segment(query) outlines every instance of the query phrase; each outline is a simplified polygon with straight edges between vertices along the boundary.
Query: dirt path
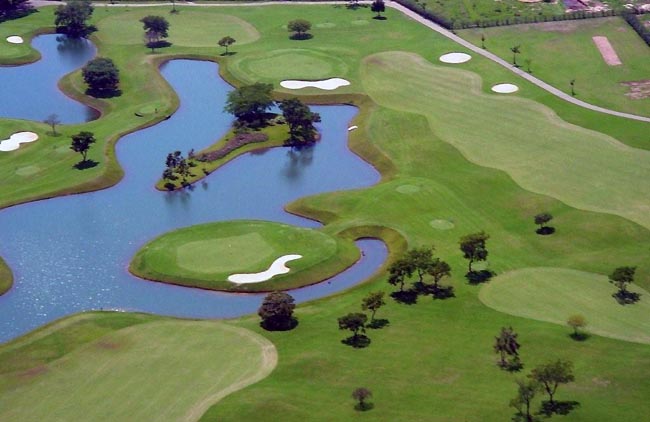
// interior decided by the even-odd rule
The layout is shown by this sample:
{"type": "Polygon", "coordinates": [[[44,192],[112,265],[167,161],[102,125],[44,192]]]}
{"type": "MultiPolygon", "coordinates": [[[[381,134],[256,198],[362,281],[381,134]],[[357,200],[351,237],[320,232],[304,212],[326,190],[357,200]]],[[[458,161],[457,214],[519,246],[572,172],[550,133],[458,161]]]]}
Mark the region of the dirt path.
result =
{"type": "Polygon", "coordinates": [[[198,421],[209,408],[228,395],[260,381],[268,376],[276,366],[278,361],[277,351],[274,345],[267,339],[251,331],[223,324],[223,328],[238,334],[259,345],[261,353],[262,362],[255,372],[221,390],[218,391],[195,404],[187,413],[182,420],[185,422],[191,422],[198,421]]]}

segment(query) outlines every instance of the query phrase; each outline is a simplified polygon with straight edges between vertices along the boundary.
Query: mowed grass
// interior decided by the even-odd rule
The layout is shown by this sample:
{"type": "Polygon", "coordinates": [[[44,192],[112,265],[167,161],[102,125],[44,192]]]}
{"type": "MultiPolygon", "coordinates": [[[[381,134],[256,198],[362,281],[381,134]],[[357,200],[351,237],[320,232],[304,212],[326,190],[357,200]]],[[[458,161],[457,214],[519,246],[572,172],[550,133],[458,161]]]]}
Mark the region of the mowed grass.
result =
{"type": "Polygon", "coordinates": [[[266,339],[248,330],[213,321],[186,321],[155,317],[131,317],[131,321],[120,321],[124,316],[98,313],[79,315],[48,328],[42,335],[32,334],[32,338],[4,348],[0,394],[0,419],[8,421],[155,421],[196,421],[207,407],[224,396],[264,377],[274,368],[277,359],[273,345],[266,339]],[[78,344],[64,355],[51,360],[41,359],[41,364],[21,369],[21,362],[36,363],[33,356],[44,352],[39,344],[79,332],[79,326],[85,327],[88,333],[96,332],[91,340],[78,344]]]}
{"type": "Polygon", "coordinates": [[[485,44],[488,50],[497,54],[506,60],[511,61],[513,56],[510,48],[516,45],[521,45],[521,53],[516,61],[527,71],[526,59],[531,59],[531,74],[570,94],[570,81],[574,79],[577,98],[617,110],[645,115],[650,115],[650,98],[639,100],[631,99],[624,95],[629,89],[620,83],[628,81],[650,80],[650,49],[626,22],[621,17],[556,22],[491,28],[461,30],[458,34],[476,45],[481,46],[481,35],[486,36],[485,44]],[[623,64],[618,66],[610,66],[606,64],[592,39],[593,36],[606,36],[623,64]]]}
{"type": "Polygon", "coordinates": [[[505,313],[563,325],[571,315],[580,314],[586,318],[588,324],[586,331],[599,335],[641,343],[650,343],[650,296],[647,291],[632,284],[628,290],[641,294],[641,300],[635,304],[622,306],[611,296],[617,290],[604,275],[559,268],[526,268],[501,274],[482,288],[479,297],[482,302],[494,309],[505,313]]]}
{"type": "Polygon", "coordinates": [[[551,196],[577,208],[620,215],[650,229],[650,185],[637,183],[650,177],[650,152],[629,147],[608,136],[566,123],[557,117],[552,110],[526,99],[481,93],[481,80],[477,75],[449,67],[435,66],[416,55],[395,52],[374,55],[365,60],[364,86],[373,100],[386,107],[421,114],[427,117],[433,133],[458,148],[467,159],[477,164],[505,171],[519,184],[527,190],[551,196]]]}
{"type": "Polygon", "coordinates": [[[277,223],[245,220],[197,225],[167,233],[145,245],[134,257],[130,266],[130,271],[144,278],[210,289],[244,291],[265,291],[290,288],[318,282],[330,277],[351,265],[359,258],[359,252],[352,241],[331,236],[320,231],[277,223]],[[265,271],[280,256],[296,254],[304,256],[285,265],[291,269],[289,273],[277,275],[265,282],[238,285],[227,281],[229,275],[241,273],[255,273],[265,271]]]}

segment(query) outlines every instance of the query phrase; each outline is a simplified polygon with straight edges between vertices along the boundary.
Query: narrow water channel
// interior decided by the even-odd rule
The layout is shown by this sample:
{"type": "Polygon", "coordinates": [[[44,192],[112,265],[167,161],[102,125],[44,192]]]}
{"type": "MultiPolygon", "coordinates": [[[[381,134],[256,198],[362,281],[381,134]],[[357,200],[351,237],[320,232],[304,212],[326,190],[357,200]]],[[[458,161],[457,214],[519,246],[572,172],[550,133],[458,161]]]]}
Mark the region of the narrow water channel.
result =
{"type": "MultiPolygon", "coordinates": [[[[125,178],[114,188],[87,194],[57,198],[13,207],[0,211],[0,252],[15,273],[15,286],[0,298],[0,341],[7,341],[51,321],[76,312],[94,309],[113,309],[200,318],[232,317],[254,312],[261,302],[262,295],[210,292],[144,281],[129,275],[127,268],[132,255],[147,241],[173,229],[213,221],[237,219],[262,219],[316,228],[317,223],[284,212],[282,206],[298,198],[322,192],[367,187],[379,181],[379,172],[347,149],[347,127],[357,110],[349,106],[325,106],[312,108],[321,114],[321,141],[311,149],[298,152],[277,148],[242,156],[215,172],[191,191],[168,193],[158,192],[152,187],[163,169],[166,153],[176,150],[201,149],[220,137],[230,127],[231,117],[222,112],[227,92],[233,89],[220,78],[216,64],[207,62],[176,60],[165,65],[161,71],[180,97],[181,106],[171,119],[123,138],[117,145],[118,158],[125,171],[125,178]]],[[[299,302],[327,295],[358,283],[376,271],[388,255],[385,245],[379,240],[362,240],[357,243],[364,253],[362,259],[354,266],[331,280],[291,292],[299,302]]]]}

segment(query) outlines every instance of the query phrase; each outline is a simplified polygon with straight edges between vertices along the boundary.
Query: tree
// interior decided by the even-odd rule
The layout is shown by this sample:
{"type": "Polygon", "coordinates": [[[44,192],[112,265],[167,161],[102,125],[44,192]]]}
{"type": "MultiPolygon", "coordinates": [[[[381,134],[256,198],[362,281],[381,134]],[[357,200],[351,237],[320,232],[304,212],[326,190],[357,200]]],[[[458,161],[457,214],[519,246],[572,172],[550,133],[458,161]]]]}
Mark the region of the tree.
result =
{"type": "Polygon", "coordinates": [[[571,81],[570,79],[571,95],[574,96],[576,95],[575,89],[575,85],[576,79],[572,79],[571,81]]]}
{"type": "Polygon", "coordinates": [[[290,295],[284,292],[277,291],[268,294],[264,299],[262,304],[258,310],[258,315],[262,318],[261,326],[270,331],[284,331],[292,329],[297,325],[297,321],[293,316],[293,311],[295,307],[294,298],[290,295]]]}
{"type": "Polygon", "coordinates": [[[469,260],[468,272],[472,272],[472,264],[477,261],[486,261],[488,254],[486,247],[486,242],[490,236],[483,231],[482,232],[467,235],[462,237],[459,242],[460,248],[464,255],[464,258],[469,260]]]}
{"type": "Polygon", "coordinates": [[[409,262],[413,269],[418,275],[419,282],[422,283],[424,274],[426,274],[429,268],[433,261],[433,253],[434,247],[422,247],[418,248],[415,248],[408,250],[404,258],[409,262]]]}
{"type": "Polygon", "coordinates": [[[29,3],[29,0],[0,0],[0,22],[7,19],[23,16],[35,10],[29,3]]]}
{"type": "Polygon", "coordinates": [[[297,19],[289,22],[287,26],[289,32],[293,32],[291,38],[296,39],[306,39],[312,37],[307,33],[311,28],[311,24],[309,21],[302,19],[297,19]]]}
{"type": "Polygon", "coordinates": [[[111,59],[99,57],[88,62],[82,69],[82,75],[86,83],[89,87],[89,92],[102,96],[113,94],[118,92],[119,78],[119,70],[111,59]]]}
{"type": "Polygon", "coordinates": [[[229,54],[228,49],[228,47],[236,42],[237,41],[233,38],[229,36],[225,36],[218,41],[218,45],[225,48],[225,52],[224,55],[228,55],[229,54]]]}
{"type": "Polygon", "coordinates": [[[239,126],[263,126],[266,122],[266,112],[273,106],[274,102],[271,96],[273,88],[272,84],[255,83],[255,84],[241,87],[228,93],[226,104],[224,110],[237,118],[239,126]]]}
{"type": "Polygon", "coordinates": [[[527,381],[518,379],[516,382],[518,386],[517,396],[510,401],[510,406],[518,410],[518,420],[523,420],[526,422],[534,422],[534,418],[530,411],[532,401],[541,387],[535,380],[529,380],[527,381]]]}
{"type": "Polygon", "coordinates": [[[587,324],[586,320],[584,316],[579,314],[575,314],[575,315],[570,316],[567,321],[567,325],[574,329],[574,333],[572,335],[573,338],[580,338],[580,335],[577,329],[584,328],[587,324]]]}
{"type": "Polygon", "coordinates": [[[389,273],[389,277],[388,280],[389,284],[396,286],[399,284],[401,293],[403,290],[405,281],[412,276],[414,269],[410,262],[409,262],[404,258],[400,258],[391,264],[388,269],[389,273]]]}
{"type": "Polygon", "coordinates": [[[385,11],[385,5],[383,0],[374,0],[371,5],[371,11],[377,14],[376,17],[377,19],[381,19],[381,13],[385,11]]]}
{"type": "Polygon", "coordinates": [[[63,5],[59,5],[55,11],[55,24],[57,32],[62,33],[72,38],[84,38],[97,29],[94,26],[86,24],[93,14],[94,8],[89,0],[72,0],[63,5]]]}
{"type": "Polygon", "coordinates": [[[544,213],[540,213],[534,216],[534,223],[540,226],[536,231],[536,233],[544,235],[547,234],[551,234],[555,231],[554,228],[546,226],[554,217],[549,213],[545,212],[544,213]]]}
{"type": "Polygon", "coordinates": [[[82,131],[77,134],[71,137],[72,141],[70,149],[81,154],[82,156],[82,162],[87,162],[87,154],[92,144],[96,142],[93,132],[82,131]]]}
{"type": "Polygon", "coordinates": [[[381,307],[387,303],[384,300],[384,291],[380,291],[376,292],[370,292],[366,297],[362,299],[362,311],[371,310],[371,325],[374,320],[376,311],[381,307]]]}
{"type": "Polygon", "coordinates": [[[297,98],[293,98],[283,100],[279,102],[279,107],[283,114],[283,116],[289,127],[289,142],[294,145],[298,144],[311,143],[315,142],[317,133],[313,123],[320,122],[320,115],[310,111],[309,107],[297,98]]]}
{"type": "Polygon", "coordinates": [[[565,361],[558,359],[557,361],[545,363],[533,369],[528,377],[542,385],[549,396],[550,405],[555,405],[554,396],[559,385],[568,383],[574,381],[575,378],[573,374],[573,363],[569,361],[565,361]]]}
{"type": "Polygon", "coordinates": [[[622,305],[635,303],[639,300],[640,294],[635,292],[631,292],[627,290],[629,284],[631,284],[634,280],[636,267],[625,266],[616,268],[610,276],[609,274],[609,281],[617,287],[618,291],[612,295],[617,299],[617,301],[622,305]]]}
{"type": "Polygon", "coordinates": [[[500,360],[499,365],[503,368],[516,368],[519,364],[518,352],[521,345],[517,341],[518,333],[517,335],[511,327],[502,327],[499,336],[495,337],[495,343],[493,347],[495,352],[500,354],[500,360]],[[506,361],[508,356],[512,358],[511,362],[506,361]]]}
{"type": "Polygon", "coordinates": [[[451,275],[451,268],[449,264],[437,258],[435,258],[430,264],[427,268],[427,273],[433,278],[434,284],[434,289],[439,289],[439,283],[443,278],[451,275]]]}
{"type": "Polygon", "coordinates": [[[54,113],[48,116],[43,122],[51,126],[52,130],[52,135],[56,136],[57,134],[56,130],[56,126],[61,123],[58,114],[54,113]]]}
{"type": "Polygon", "coordinates": [[[367,403],[366,400],[372,397],[372,392],[368,389],[364,387],[360,387],[355,389],[352,393],[352,398],[358,402],[355,408],[359,410],[364,411],[372,408],[371,403],[367,403]]]}
{"type": "Polygon", "coordinates": [[[152,53],[156,47],[161,47],[169,44],[163,41],[163,39],[168,37],[169,22],[163,17],[150,15],[144,17],[139,21],[143,23],[143,28],[145,31],[145,36],[146,46],[152,50],[152,53]]]}
{"type": "Polygon", "coordinates": [[[339,329],[344,330],[348,330],[352,331],[353,335],[352,341],[355,342],[358,340],[359,335],[359,331],[365,332],[365,325],[367,321],[367,315],[363,313],[357,313],[350,313],[342,317],[338,318],[339,329]]]}
{"type": "Polygon", "coordinates": [[[481,48],[486,49],[485,43],[486,39],[486,37],[484,33],[482,33],[481,36],[481,48]]]}
{"type": "Polygon", "coordinates": [[[521,49],[521,45],[516,45],[510,48],[513,54],[513,65],[516,67],[518,67],[518,65],[516,61],[517,55],[518,54],[521,52],[520,47],[521,49]]]}

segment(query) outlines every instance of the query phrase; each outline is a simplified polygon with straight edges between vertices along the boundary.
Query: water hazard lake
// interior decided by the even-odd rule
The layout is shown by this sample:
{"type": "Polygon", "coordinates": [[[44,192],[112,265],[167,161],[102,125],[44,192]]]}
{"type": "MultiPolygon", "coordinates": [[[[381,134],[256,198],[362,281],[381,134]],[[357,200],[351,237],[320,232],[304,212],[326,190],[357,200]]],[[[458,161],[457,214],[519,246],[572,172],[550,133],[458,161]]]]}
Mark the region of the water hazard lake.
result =
{"type": "MultiPolygon", "coordinates": [[[[14,271],[15,281],[13,288],[0,298],[0,341],[6,341],[63,316],[86,310],[113,309],[202,318],[232,317],[255,312],[264,295],[211,292],[144,281],[130,275],[127,270],[131,257],[147,241],[173,229],[213,221],[237,219],[261,219],[317,228],[318,223],[283,212],[284,205],[298,198],[323,192],[366,187],[379,182],[378,171],[347,149],[347,128],[357,109],[349,106],[330,106],[312,107],[323,118],[319,126],[323,139],[313,148],[296,151],[285,148],[275,148],[242,156],[216,171],[191,191],[167,193],[152,188],[162,172],[166,154],[175,150],[200,149],[209,145],[224,134],[231,125],[231,116],[222,112],[227,93],[232,88],[219,77],[217,65],[209,62],[175,60],[163,66],[162,73],[180,97],[181,107],[169,120],[122,138],[117,145],[117,156],[125,171],[125,178],[113,188],[86,194],[63,197],[16,206],[0,211],[0,254],[14,271]]],[[[367,239],[356,242],[364,253],[357,264],[329,281],[292,291],[298,302],[332,294],[364,280],[377,270],[387,256],[386,246],[380,241],[367,239]]],[[[8,68],[0,68],[0,84],[4,86],[3,72],[8,68]]],[[[85,119],[83,108],[76,117],[85,119]]],[[[31,81],[31,74],[22,77],[31,81]]]]}

